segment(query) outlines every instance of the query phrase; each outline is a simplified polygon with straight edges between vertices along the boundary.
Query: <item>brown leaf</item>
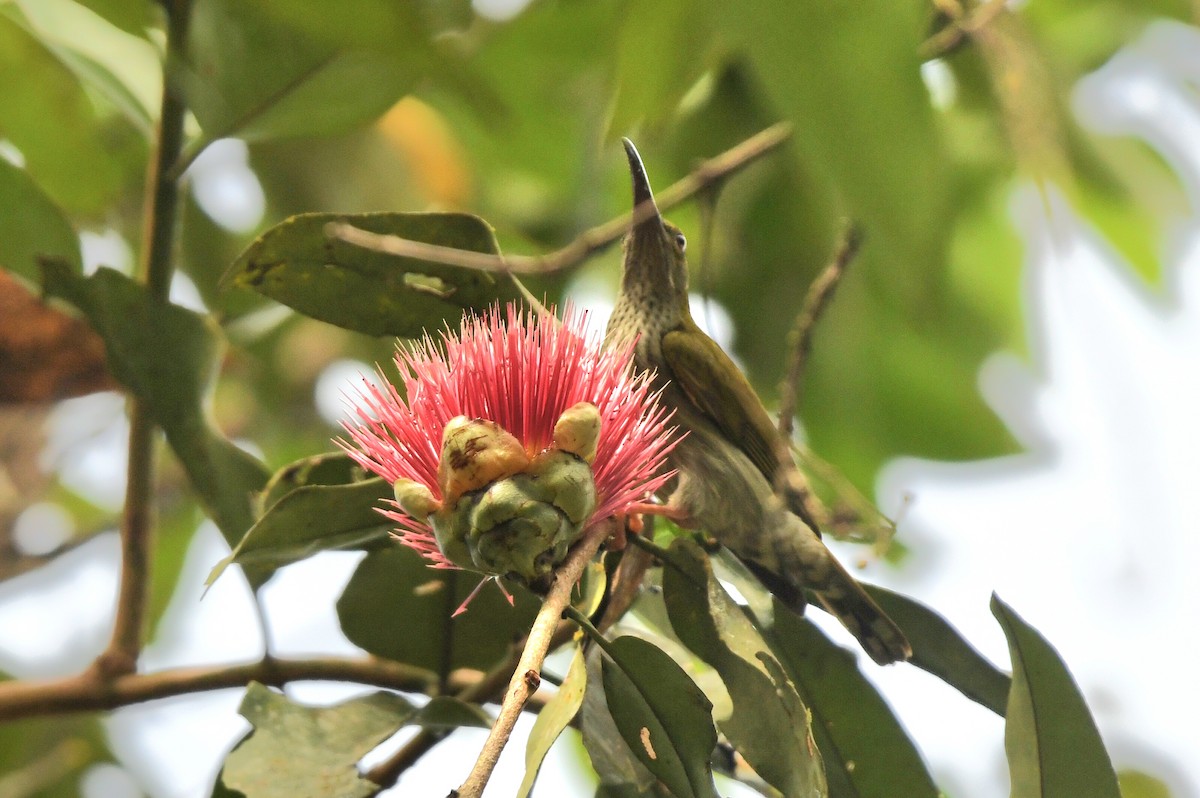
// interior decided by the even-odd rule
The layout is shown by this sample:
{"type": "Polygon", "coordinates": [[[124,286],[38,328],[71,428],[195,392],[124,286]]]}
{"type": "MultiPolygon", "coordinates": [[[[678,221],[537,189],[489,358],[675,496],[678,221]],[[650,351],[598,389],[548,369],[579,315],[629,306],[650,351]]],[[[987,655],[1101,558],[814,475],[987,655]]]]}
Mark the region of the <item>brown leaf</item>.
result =
{"type": "Polygon", "coordinates": [[[104,347],[101,339],[86,323],[48,305],[7,272],[0,269],[0,403],[29,403],[53,401],[119,387],[106,368],[104,347]]]}

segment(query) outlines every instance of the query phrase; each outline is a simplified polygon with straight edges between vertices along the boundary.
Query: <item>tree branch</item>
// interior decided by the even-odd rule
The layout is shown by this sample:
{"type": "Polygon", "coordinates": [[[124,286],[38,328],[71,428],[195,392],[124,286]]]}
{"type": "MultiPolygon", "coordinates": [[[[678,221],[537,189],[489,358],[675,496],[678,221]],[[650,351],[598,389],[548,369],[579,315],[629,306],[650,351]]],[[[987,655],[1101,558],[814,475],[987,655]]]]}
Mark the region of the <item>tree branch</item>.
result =
{"type": "Polygon", "coordinates": [[[950,20],[946,26],[929,37],[918,47],[918,54],[922,61],[942,57],[957,49],[969,37],[979,32],[1001,12],[1007,7],[1006,0],[982,0],[969,14],[959,0],[934,0],[934,4],[938,11],[950,20]]]}
{"type": "Polygon", "coordinates": [[[459,798],[480,798],[497,762],[528,699],[541,683],[540,671],[565,610],[570,605],[571,595],[586,566],[597,553],[602,542],[611,535],[616,520],[609,518],[590,528],[559,569],[536,617],[510,681],[499,715],[472,770],[460,788],[450,794],[459,798]]]}
{"type": "Polygon", "coordinates": [[[788,372],[780,386],[780,404],[778,426],[781,435],[785,441],[791,441],[801,382],[807,367],[815,327],[828,307],[848,265],[852,261],[861,245],[862,233],[851,223],[846,223],[838,245],[831,261],[811,285],[788,338],[791,347],[788,372]]]}
{"type": "MultiPolygon", "coordinates": [[[[426,753],[450,734],[449,730],[422,729],[393,755],[367,772],[364,777],[385,788],[393,786],[402,774],[426,753]]],[[[516,670],[524,645],[514,646],[511,655],[499,662],[479,680],[458,690],[454,697],[469,703],[483,703],[498,698],[516,670]]],[[[571,623],[561,622],[556,629],[549,648],[553,650],[570,640],[574,633],[575,628],[571,623]]]]}
{"type": "MultiPolygon", "coordinates": [[[[154,425],[142,400],[136,397],[129,398],[130,427],[126,493],[121,525],[121,579],[112,640],[93,666],[102,674],[112,676],[135,672],[143,638],[152,552],[154,448],[154,425]]],[[[172,250],[178,205],[178,185],[168,172],[182,150],[186,109],[180,82],[190,11],[190,0],[175,0],[167,6],[167,43],[159,120],[155,146],[147,176],[147,187],[139,274],[153,297],[166,302],[173,272],[172,250]]]]}
{"type": "Polygon", "coordinates": [[[29,717],[109,710],[147,701],[204,691],[241,687],[252,681],[274,686],[306,680],[346,681],[409,692],[431,692],[437,683],[436,673],[385,659],[328,657],[311,659],[268,659],[240,665],[172,669],[150,674],[125,674],[106,679],[92,671],[58,680],[0,682],[0,722],[29,717]]]}
{"type": "MultiPolygon", "coordinates": [[[[633,226],[656,212],[654,206],[648,204],[584,232],[565,247],[542,256],[505,256],[474,252],[365,231],[347,223],[334,222],[326,226],[326,235],[366,249],[392,255],[481,270],[525,274],[557,272],[576,265],[616,242],[633,226]]],[[[713,158],[703,162],[688,175],[656,196],[657,207],[665,211],[717,183],[780,146],[792,134],[790,123],[777,123],[713,158]]]]}

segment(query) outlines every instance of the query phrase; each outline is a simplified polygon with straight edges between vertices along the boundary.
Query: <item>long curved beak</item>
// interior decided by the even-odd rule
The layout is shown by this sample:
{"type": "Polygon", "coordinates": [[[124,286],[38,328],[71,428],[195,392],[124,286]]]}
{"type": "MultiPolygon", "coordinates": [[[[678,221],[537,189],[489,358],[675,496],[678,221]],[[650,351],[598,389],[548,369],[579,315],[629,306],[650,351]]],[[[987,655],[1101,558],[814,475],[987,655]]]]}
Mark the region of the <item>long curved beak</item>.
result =
{"type": "Polygon", "coordinates": [[[655,203],[651,187],[641,158],[634,144],[627,137],[622,139],[625,148],[632,178],[635,223],[634,230],[662,230],[662,218],[655,203]]]}

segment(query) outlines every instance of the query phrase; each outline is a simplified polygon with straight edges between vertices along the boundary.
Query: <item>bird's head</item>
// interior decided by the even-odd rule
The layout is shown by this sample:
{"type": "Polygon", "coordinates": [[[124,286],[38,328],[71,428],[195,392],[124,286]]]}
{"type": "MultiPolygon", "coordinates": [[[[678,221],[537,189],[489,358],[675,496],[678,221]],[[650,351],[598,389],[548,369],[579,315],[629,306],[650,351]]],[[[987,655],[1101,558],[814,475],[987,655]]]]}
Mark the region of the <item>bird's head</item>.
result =
{"type": "Polygon", "coordinates": [[[648,291],[654,296],[675,303],[685,303],[687,295],[686,239],[679,229],[662,219],[655,202],[651,187],[638,151],[629,139],[623,139],[632,177],[635,223],[624,242],[623,286],[626,290],[635,287],[648,291]]]}

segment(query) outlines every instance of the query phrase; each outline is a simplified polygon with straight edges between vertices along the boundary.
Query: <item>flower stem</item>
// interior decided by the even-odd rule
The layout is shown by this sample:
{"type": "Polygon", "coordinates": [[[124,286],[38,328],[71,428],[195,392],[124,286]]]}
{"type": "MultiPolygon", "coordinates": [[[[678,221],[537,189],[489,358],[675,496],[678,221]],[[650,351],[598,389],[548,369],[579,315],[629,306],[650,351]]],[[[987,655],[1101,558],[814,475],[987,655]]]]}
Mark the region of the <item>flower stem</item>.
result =
{"type": "Polygon", "coordinates": [[[471,772],[455,794],[459,798],[480,798],[504,747],[510,738],[512,730],[528,699],[540,684],[540,670],[548,652],[551,640],[565,611],[570,607],[571,594],[585,567],[597,553],[602,542],[609,537],[613,529],[613,520],[609,519],[590,528],[559,569],[532,627],[524,649],[512,676],[499,715],[471,772]]]}

